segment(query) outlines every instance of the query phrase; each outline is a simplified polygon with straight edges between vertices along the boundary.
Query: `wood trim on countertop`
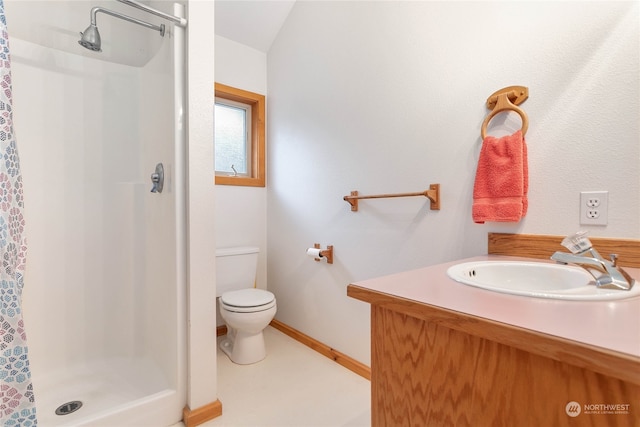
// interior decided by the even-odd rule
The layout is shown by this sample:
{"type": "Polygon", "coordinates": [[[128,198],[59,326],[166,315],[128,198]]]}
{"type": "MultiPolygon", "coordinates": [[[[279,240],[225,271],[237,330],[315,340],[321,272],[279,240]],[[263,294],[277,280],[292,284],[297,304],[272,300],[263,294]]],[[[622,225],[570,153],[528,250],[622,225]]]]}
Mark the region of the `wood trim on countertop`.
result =
{"type": "MultiPolygon", "coordinates": [[[[565,236],[497,233],[488,233],[488,253],[494,255],[519,256],[540,259],[549,259],[552,254],[557,251],[568,251],[560,244],[565,236]]],[[[618,254],[618,265],[626,267],[640,268],[640,240],[613,238],[589,237],[595,249],[608,260],[609,254],[618,254]]]]}
{"type": "Polygon", "coordinates": [[[640,358],[606,349],[558,337],[447,309],[364,288],[351,284],[347,288],[347,296],[429,322],[513,347],[522,350],[606,375],[635,384],[640,386],[640,358]]]}

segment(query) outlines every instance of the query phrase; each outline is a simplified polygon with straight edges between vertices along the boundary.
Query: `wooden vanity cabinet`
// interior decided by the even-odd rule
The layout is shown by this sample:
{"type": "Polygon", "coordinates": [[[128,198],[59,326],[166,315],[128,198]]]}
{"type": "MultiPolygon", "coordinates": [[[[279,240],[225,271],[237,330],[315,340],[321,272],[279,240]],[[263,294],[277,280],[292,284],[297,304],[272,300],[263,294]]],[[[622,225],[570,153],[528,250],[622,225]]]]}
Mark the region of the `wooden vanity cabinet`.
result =
{"type": "Polygon", "coordinates": [[[371,304],[371,336],[372,426],[376,427],[503,426],[515,427],[604,426],[640,427],[640,358],[521,328],[368,289],[351,284],[347,292],[349,296],[371,304]],[[619,405],[611,414],[592,405],[619,405]],[[585,411],[585,405],[591,405],[592,411],[585,411]],[[576,403],[581,413],[573,417],[577,411],[576,403]]]}

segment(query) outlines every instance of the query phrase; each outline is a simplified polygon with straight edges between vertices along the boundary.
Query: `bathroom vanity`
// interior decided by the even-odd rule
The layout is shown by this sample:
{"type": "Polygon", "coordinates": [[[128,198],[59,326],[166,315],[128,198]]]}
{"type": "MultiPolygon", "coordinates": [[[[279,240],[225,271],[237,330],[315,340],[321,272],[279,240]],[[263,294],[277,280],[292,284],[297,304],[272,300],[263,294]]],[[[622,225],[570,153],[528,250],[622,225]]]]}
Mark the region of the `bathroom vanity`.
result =
{"type": "MultiPolygon", "coordinates": [[[[610,301],[567,301],[518,296],[480,289],[453,281],[445,273],[450,266],[464,261],[509,259],[532,260],[527,258],[498,255],[486,255],[355,283],[348,286],[348,296],[371,304],[372,366],[372,426],[636,426],[640,425],[640,297],[610,301]]],[[[640,268],[624,268],[636,280],[640,279],[640,268]]]]}

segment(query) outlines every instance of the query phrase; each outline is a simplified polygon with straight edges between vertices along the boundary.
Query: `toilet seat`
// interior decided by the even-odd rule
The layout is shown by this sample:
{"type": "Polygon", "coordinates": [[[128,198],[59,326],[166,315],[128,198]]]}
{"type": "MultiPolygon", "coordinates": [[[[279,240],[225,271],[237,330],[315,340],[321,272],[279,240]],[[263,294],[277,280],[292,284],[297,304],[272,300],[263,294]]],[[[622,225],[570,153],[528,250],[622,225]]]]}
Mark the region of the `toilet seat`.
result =
{"type": "Polygon", "coordinates": [[[225,292],[220,298],[221,306],[228,311],[242,313],[248,313],[264,311],[274,307],[276,303],[274,294],[268,291],[254,288],[244,289],[235,291],[225,292]]]}

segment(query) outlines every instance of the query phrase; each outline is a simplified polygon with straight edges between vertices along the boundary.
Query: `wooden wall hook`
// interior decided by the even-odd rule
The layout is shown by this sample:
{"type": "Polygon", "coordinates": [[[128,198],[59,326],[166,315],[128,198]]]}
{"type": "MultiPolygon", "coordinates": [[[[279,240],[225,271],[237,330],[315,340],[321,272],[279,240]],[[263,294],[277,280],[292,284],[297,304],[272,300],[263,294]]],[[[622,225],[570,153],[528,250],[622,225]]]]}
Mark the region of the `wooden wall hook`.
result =
{"type": "Polygon", "coordinates": [[[529,95],[529,91],[527,87],[523,86],[511,86],[500,89],[489,96],[486,102],[487,109],[493,110],[496,106],[498,99],[501,95],[507,95],[508,101],[517,106],[523,103],[527,99],[529,95]]]}

